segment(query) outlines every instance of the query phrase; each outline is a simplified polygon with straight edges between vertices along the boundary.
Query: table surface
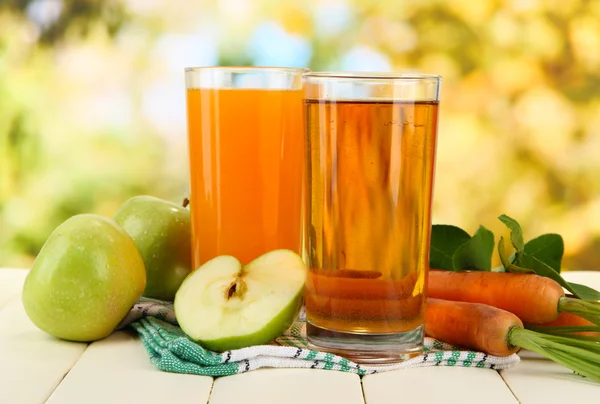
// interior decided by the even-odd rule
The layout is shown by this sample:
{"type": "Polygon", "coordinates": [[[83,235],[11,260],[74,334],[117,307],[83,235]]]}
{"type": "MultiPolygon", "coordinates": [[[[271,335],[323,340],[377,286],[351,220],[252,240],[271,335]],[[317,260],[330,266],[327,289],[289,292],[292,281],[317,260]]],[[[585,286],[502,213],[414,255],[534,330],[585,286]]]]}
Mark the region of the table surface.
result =
{"type": "MultiPolygon", "coordinates": [[[[598,402],[600,385],[576,375],[568,369],[530,352],[520,352],[522,361],[511,369],[499,371],[489,369],[437,367],[408,369],[364,376],[333,371],[306,369],[260,369],[239,375],[217,378],[161,372],[151,365],[140,341],[130,332],[117,332],[106,339],[89,344],[57,340],[38,330],[28,319],[21,304],[20,293],[27,271],[20,269],[0,269],[0,404],[24,404],[165,403],[260,403],[319,404],[323,403],[366,404],[400,403],[405,401],[424,403],[473,403],[502,404],[506,403],[545,404],[583,401],[598,402]]],[[[567,272],[565,278],[600,289],[600,272],[567,272]]]]}

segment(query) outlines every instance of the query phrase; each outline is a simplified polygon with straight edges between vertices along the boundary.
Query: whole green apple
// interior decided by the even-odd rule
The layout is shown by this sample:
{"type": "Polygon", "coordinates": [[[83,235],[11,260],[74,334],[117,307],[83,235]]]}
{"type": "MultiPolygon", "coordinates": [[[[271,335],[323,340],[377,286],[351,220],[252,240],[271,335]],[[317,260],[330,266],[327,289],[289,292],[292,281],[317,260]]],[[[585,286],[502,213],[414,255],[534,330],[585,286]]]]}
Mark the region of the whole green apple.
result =
{"type": "Polygon", "coordinates": [[[147,283],[143,296],[168,301],[173,301],[176,293],[183,281],[191,271],[191,234],[190,211],[172,202],[151,196],[143,195],[131,198],[122,205],[115,214],[114,219],[133,239],[139,250],[145,265],[147,277],[147,283]]]}
{"type": "Polygon", "coordinates": [[[82,214],[71,217],[56,228],[48,238],[36,258],[32,267],[25,280],[22,292],[22,300],[26,313],[33,323],[44,332],[62,339],[76,341],[94,341],[110,335],[140,297],[145,287],[146,277],[143,261],[134,243],[128,234],[112,220],[95,214],[82,214]]]}

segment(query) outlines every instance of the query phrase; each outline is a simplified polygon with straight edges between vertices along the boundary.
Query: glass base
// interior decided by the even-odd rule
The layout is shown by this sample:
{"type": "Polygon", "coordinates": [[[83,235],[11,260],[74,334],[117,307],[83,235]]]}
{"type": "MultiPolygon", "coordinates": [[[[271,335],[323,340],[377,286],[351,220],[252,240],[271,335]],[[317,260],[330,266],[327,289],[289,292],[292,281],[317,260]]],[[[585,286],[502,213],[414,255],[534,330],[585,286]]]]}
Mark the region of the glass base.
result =
{"type": "Polygon", "coordinates": [[[307,321],[307,332],[308,348],[336,354],[357,363],[366,364],[384,364],[401,362],[419,355],[423,352],[424,329],[422,325],[411,331],[394,334],[364,334],[340,332],[325,329],[314,325],[307,321]]]}

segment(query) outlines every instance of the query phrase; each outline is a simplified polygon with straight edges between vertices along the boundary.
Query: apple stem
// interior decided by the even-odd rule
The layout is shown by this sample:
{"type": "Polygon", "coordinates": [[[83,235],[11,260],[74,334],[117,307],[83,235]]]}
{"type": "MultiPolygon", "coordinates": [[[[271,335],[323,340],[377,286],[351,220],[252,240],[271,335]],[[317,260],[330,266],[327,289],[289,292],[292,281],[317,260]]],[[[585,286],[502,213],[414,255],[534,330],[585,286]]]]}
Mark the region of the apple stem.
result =
{"type": "Polygon", "coordinates": [[[230,299],[234,296],[238,296],[236,297],[242,298],[247,288],[246,284],[245,283],[241,278],[240,276],[237,276],[235,280],[230,286],[227,290],[227,291],[226,295],[227,299],[230,299]]]}
{"type": "Polygon", "coordinates": [[[186,196],[183,201],[182,205],[185,209],[189,204],[189,200],[186,196]]]}

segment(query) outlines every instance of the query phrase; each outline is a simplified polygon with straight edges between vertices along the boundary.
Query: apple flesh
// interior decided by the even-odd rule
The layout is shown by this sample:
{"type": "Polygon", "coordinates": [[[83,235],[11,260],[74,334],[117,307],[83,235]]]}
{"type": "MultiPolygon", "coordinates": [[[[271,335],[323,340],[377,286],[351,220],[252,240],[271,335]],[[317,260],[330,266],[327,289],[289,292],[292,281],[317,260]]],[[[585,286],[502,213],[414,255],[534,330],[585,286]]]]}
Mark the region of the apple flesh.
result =
{"type": "Polygon", "coordinates": [[[217,257],[205,263],[186,278],[176,295],[174,305],[177,320],[181,328],[188,336],[208,349],[218,352],[250,346],[269,343],[290,327],[300,311],[307,269],[299,255],[289,250],[274,250],[261,256],[244,266],[234,257],[225,255],[217,257]]]}
{"type": "Polygon", "coordinates": [[[176,293],[184,279],[188,276],[192,269],[191,258],[191,230],[190,211],[172,202],[151,196],[141,195],[132,198],[123,203],[115,214],[114,219],[133,239],[139,250],[145,265],[147,276],[147,283],[143,296],[168,301],[173,301],[176,293]]]}
{"type": "Polygon", "coordinates": [[[37,327],[48,334],[62,339],[74,341],[92,341],[104,338],[111,334],[142,294],[146,280],[144,265],[137,248],[128,234],[112,220],[93,214],[82,214],[71,217],[56,228],[48,238],[36,258],[32,267],[25,280],[22,292],[22,302],[28,316],[37,327]]]}

